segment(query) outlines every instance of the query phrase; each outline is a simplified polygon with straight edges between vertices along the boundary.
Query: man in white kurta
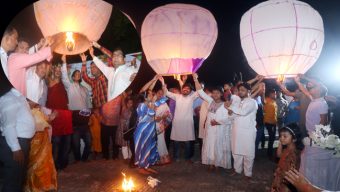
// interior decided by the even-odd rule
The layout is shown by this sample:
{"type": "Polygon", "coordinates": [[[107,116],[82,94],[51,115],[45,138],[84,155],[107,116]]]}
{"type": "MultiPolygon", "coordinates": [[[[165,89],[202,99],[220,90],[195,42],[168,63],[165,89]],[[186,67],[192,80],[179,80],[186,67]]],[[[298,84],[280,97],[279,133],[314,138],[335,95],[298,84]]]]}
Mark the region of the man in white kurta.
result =
{"type": "Polygon", "coordinates": [[[179,157],[179,148],[180,142],[185,142],[185,159],[190,163],[192,156],[192,145],[190,141],[194,141],[195,139],[194,125],[193,116],[193,105],[194,101],[198,96],[197,91],[191,94],[191,87],[188,85],[184,85],[182,89],[182,94],[176,94],[169,92],[163,80],[162,82],[165,95],[171,99],[175,100],[176,104],[175,113],[172,124],[171,140],[174,140],[174,158],[176,161],[179,157]]]}
{"type": "Polygon", "coordinates": [[[135,57],[127,55],[124,59],[124,53],[120,50],[115,51],[114,50],[112,59],[114,64],[114,67],[110,67],[106,65],[98,58],[93,54],[93,49],[92,46],[89,50],[94,62],[108,80],[108,97],[107,95],[108,101],[109,101],[115,98],[125,91],[131,83],[139,69],[141,62],[140,60],[135,57]],[[135,62],[135,64],[132,63],[135,62]]]}
{"type": "Polygon", "coordinates": [[[250,98],[249,95],[251,89],[249,85],[245,83],[238,85],[239,95],[241,101],[238,105],[234,105],[230,103],[226,103],[226,107],[228,107],[229,113],[233,115],[234,118],[232,128],[232,145],[232,152],[234,160],[234,168],[236,173],[241,174],[244,169],[244,175],[250,178],[252,175],[252,171],[255,154],[256,125],[256,114],[258,106],[255,100],[250,98]]]}
{"type": "MultiPolygon", "coordinates": [[[[228,169],[232,168],[231,161],[231,146],[230,137],[231,121],[230,121],[227,109],[224,106],[222,101],[216,103],[212,97],[207,94],[201,89],[197,92],[201,98],[209,104],[207,117],[205,123],[205,139],[203,140],[202,157],[202,164],[211,165],[218,167],[222,167],[228,169]],[[217,124],[212,126],[211,121],[215,121],[217,124]]],[[[213,90],[213,96],[214,92],[218,92],[218,90],[213,90]]],[[[222,95],[222,92],[219,93],[222,95]]]]}

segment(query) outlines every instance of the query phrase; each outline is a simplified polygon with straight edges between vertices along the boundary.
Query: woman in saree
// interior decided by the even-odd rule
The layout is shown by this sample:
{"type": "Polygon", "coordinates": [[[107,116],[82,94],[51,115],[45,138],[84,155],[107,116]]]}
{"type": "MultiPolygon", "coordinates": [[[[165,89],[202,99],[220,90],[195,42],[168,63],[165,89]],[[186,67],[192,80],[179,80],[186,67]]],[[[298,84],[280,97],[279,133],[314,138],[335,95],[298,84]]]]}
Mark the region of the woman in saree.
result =
{"type": "Polygon", "coordinates": [[[25,192],[52,191],[57,191],[57,174],[54,163],[52,153],[52,143],[51,145],[49,130],[50,132],[51,127],[48,121],[52,121],[58,114],[54,111],[50,110],[46,108],[41,108],[36,104],[32,102],[29,102],[31,109],[32,114],[35,120],[35,124],[36,132],[34,136],[31,141],[31,146],[30,150],[28,167],[25,188],[25,192]]]}
{"type": "Polygon", "coordinates": [[[155,103],[156,96],[155,98],[152,91],[147,91],[147,96],[144,102],[140,103],[137,108],[138,122],[134,135],[135,151],[135,163],[139,168],[139,172],[143,174],[158,173],[149,167],[155,164],[159,160],[159,156],[157,146],[157,132],[156,134],[155,108],[162,104],[166,102],[166,99],[162,99],[156,102],[155,103]]]}

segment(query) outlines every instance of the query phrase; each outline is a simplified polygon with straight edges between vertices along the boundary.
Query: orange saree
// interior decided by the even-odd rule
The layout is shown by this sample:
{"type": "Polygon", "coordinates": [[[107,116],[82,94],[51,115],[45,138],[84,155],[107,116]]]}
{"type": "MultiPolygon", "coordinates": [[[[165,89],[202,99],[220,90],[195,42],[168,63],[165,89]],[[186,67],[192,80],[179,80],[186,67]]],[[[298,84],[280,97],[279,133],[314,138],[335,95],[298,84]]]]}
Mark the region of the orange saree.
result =
{"type": "Polygon", "coordinates": [[[57,191],[57,173],[55,168],[53,159],[52,154],[52,145],[49,139],[48,128],[45,128],[44,131],[37,131],[32,139],[31,143],[31,147],[29,157],[29,162],[28,166],[27,177],[25,187],[25,192],[29,192],[52,191],[57,191]]]}

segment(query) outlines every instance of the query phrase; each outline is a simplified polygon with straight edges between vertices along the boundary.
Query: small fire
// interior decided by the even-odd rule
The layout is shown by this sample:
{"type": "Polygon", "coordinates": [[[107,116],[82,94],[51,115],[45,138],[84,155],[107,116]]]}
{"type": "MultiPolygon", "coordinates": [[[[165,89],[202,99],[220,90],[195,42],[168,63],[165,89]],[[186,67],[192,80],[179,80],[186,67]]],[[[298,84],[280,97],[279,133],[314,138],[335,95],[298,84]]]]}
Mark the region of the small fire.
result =
{"type": "Polygon", "coordinates": [[[277,78],[277,82],[278,81],[282,83],[285,79],[285,76],[281,74],[281,76],[280,74],[277,78]]]}
{"type": "Polygon", "coordinates": [[[122,188],[124,192],[129,192],[133,191],[133,190],[135,186],[133,182],[131,176],[128,181],[126,178],[125,172],[124,174],[122,171],[122,174],[124,177],[122,185],[122,188]]]}
{"type": "Polygon", "coordinates": [[[181,75],[179,74],[174,74],[173,77],[174,75],[174,79],[178,80],[177,81],[181,80],[181,75]]]}
{"type": "Polygon", "coordinates": [[[68,51],[73,51],[75,47],[75,41],[73,37],[73,32],[66,32],[66,39],[65,41],[66,47],[68,51]]]}

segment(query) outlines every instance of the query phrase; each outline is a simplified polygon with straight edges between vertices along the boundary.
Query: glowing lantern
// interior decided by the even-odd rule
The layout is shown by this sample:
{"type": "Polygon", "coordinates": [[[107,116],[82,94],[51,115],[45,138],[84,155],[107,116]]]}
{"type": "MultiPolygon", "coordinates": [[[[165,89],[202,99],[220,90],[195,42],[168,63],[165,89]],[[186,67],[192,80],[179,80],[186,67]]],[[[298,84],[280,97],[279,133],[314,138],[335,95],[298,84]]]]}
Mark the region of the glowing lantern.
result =
{"type": "Polygon", "coordinates": [[[210,54],[217,38],[217,24],[213,15],[207,10],[199,6],[188,4],[167,4],[167,5],[159,7],[151,11],[146,17],[142,25],[141,34],[141,41],[147,60],[150,65],[158,74],[165,75],[177,75],[190,74],[197,71],[204,61],[210,54]]]}
{"type": "Polygon", "coordinates": [[[306,3],[300,1],[290,0],[270,0],[259,4],[247,11],[242,17],[240,25],[240,35],[242,48],[249,64],[258,74],[271,78],[278,78],[282,80],[286,77],[290,77],[300,73],[304,73],[317,61],[322,49],[324,41],[324,34],[323,21],[319,13],[306,3]]]}
{"type": "Polygon", "coordinates": [[[129,192],[133,191],[135,186],[130,176],[129,180],[126,179],[126,177],[125,173],[122,173],[122,174],[124,177],[122,184],[122,188],[124,192],[129,192]]]}
{"type": "Polygon", "coordinates": [[[72,55],[84,52],[91,46],[91,42],[99,40],[107,25],[112,11],[112,5],[101,0],[41,0],[34,3],[34,10],[37,23],[44,36],[54,36],[57,43],[57,46],[55,52],[62,54],[72,55]]]}

